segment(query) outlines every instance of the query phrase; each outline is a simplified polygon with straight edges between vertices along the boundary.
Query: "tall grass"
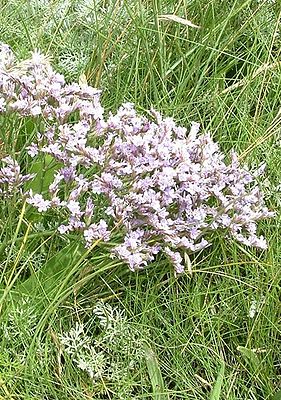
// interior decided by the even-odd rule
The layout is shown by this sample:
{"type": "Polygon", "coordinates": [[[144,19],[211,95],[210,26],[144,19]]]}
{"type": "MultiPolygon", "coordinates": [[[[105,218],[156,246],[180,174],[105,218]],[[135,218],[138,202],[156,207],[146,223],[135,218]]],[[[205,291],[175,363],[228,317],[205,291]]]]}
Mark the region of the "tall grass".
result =
{"type": "MultiPolygon", "coordinates": [[[[169,266],[161,260],[146,271],[132,273],[111,258],[102,246],[97,246],[85,255],[80,244],[61,238],[55,233],[56,221],[32,215],[25,205],[1,200],[0,223],[1,238],[0,325],[0,399],[142,399],[243,399],[259,400],[280,398],[280,293],[280,215],[260,225],[260,229],[268,239],[269,249],[264,252],[246,249],[235,243],[218,239],[211,250],[205,250],[191,259],[191,273],[175,278],[169,266]],[[60,337],[78,324],[84,324],[85,335],[91,339],[92,345],[107,357],[107,368],[115,368],[110,379],[106,373],[93,380],[64,349],[60,337]],[[115,334],[121,336],[116,351],[114,339],[105,347],[98,347],[103,334],[93,311],[100,300],[126,314],[126,324],[120,325],[115,334]],[[136,360],[133,338],[128,332],[137,332],[144,354],[136,360]],[[123,355],[118,360],[110,358],[111,354],[123,355]]],[[[131,0],[35,1],[13,0],[0,3],[0,39],[12,46],[20,59],[36,48],[49,55],[58,69],[69,81],[83,79],[103,90],[103,101],[108,111],[116,108],[124,101],[134,102],[139,110],[145,110],[152,106],[187,127],[192,120],[200,122],[204,130],[209,130],[225,151],[235,148],[242,160],[255,167],[264,161],[267,165],[267,177],[262,184],[270,207],[278,211],[280,207],[280,182],[281,166],[280,127],[281,73],[280,52],[280,6],[273,1],[165,0],[131,0]],[[199,29],[159,18],[162,14],[174,14],[198,25],[199,29]]],[[[30,142],[37,128],[28,122],[1,119],[0,137],[2,154],[19,153],[24,143],[30,142]]],[[[23,153],[20,161],[27,166],[23,153]]]]}

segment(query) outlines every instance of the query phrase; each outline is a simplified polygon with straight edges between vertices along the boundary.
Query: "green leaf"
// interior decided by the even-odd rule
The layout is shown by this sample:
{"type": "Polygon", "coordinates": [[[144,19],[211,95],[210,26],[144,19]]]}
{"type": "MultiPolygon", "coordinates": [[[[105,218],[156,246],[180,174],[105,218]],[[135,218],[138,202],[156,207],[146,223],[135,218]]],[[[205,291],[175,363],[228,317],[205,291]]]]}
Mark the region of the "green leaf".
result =
{"type": "Polygon", "coordinates": [[[225,372],[225,364],[223,360],[221,362],[221,366],[215,383],[210,396],[209,400],[219,400],[220,398],[223,381],[225,372]]]}
{"type": "Polygon", "coordinates": [[[159,365],[157,358],[155,354],[151,348],[147,346],[145,350],[145,358],[149,376],[151,382],[153,393],[152,399],[157,400],[167,400],[170,398],[169,397],[165,388],[164,382],[159,365]]]}
{"type": "Polygon", "coordinates": [[[252,350],[242,346],[238,346],[237,349],[242,355],[246,362],[250,364],[254,369],[257,369],[259,365],[259,360],[257,356],[252,350]]]}
{"type": "Polygon", "coordinates": [[[80,244],[75,243],[67,246],[60,251],[51,258],[48,261],[41,269],[33,274],[24,282],[20,284],[17,288],[18,293],[26,294],[45,299],[51,299],[54,293],[61,283],[63,279],[81,256],[81,250],[80,244]]]}
{"type": "Polygon", "coordinates": [[[281,400],[281,391],[279,391],[275,393],[271,399],[272,400],[281,400]]]}
{"type": "Polygon", "coordinates": [[[35,193],[41,193],[47,190],[52,182],[55,173],[58,168],[58,164],[54,162],[54,158],[47,154],[44,157],[38,160],[34,161],[30,169],[29,173],[36,175],[32,180],[26,183],[25,187],[26,191],[31,190],[35,193]]]}

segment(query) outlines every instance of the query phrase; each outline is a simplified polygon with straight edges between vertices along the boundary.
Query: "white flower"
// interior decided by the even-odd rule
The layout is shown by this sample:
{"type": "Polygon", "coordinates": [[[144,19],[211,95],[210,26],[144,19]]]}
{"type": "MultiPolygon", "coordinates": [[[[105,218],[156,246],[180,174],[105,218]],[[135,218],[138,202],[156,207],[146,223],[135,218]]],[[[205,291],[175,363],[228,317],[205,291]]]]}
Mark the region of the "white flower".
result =
{"type": "Polygon", "coordinates": [[[249,316],[250,318],[254,318],[255,315],[257,311],[258,306],[258,302],[255,300],[253,300],[250,306],[249,312],[249,316]]]}
{"type": "Polygon", "coordinates": [[[264,300],[264,296],[261,296],[261,298],[257,300],[256,299],[252,300],[251,305],[250,303],[249,314],[249,318],[254,318],[255,316],[259,311],[261,307],[264,300]]]}
{"type": "Polygon", "coordinates": [[[40,194],[34,194],[36,195],[32,195],[27,199],[27,203],[31,204],[32,205],[38,209],[38,212],[43,212],[47,211],[51,204],[52,203],[48,200],[44,200],[43,196],[40,194]]]}
{"type": "Polygon", "coordinates": [[[70,200],[67,204],[67,208],[68,208],[72,215],[76,215],[79,216],[81,214],[79,202],[72,200],[70,200]]]}

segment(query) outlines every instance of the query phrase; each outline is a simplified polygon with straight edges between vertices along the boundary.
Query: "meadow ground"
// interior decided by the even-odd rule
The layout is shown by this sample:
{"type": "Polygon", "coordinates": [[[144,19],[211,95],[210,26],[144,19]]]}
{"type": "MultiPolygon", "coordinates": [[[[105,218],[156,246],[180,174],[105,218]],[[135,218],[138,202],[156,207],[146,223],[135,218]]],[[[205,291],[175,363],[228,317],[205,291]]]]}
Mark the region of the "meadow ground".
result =
{"type": "MultiPolygon", "coordinates": [[[[35,48],[50,56],[55,67],[70,82],[86,78],[89,84],[103,90],[102,101],[107,112],[115,109],[124,102],[133,102],[141,113],[153,106],[164,115],[173,117],[180,125],[189,127],[192,120],[200,122],[202,129],[208,131],[226,153],[235,148],[241,160],[254,168],[264,161],[268,167],[261,184],[269,208],[277,211],[277,217],[259,223],[259,230],[268,239],[268,249],[264,251],[244,247],[229,239],[218,236],[211,247],[191,256],[191,272],[175,278],[170,265],[161,258],[142,271],[133,273],[125,266],[110,258],[101,245],[85,255],[75,237],[63,237],[55,232],[56,222],[46,215],[30,216],[22,202],[1,200],[0,221],[1,254],[0,285],[0,398],[5,400],[134,399],[171,399],[248,400],[281,399],[280,362],[280,266],[281,258],[280,235],[281,114],[280,7],[279,1],[161,0],[51,0],[5,0],[0,2],[0,40],[10,45],[19,59],[25,59],[35,48]],[[199,28],[187,26],[181,21],[168,20],[159,16],[172,14],[194,22],[199,28]]],[[[26,156],[22,155],[23,138],[36,135],[25,121],[1,118],[1,155],[16,154],[22,165],[29,169],[26,156]]]]}

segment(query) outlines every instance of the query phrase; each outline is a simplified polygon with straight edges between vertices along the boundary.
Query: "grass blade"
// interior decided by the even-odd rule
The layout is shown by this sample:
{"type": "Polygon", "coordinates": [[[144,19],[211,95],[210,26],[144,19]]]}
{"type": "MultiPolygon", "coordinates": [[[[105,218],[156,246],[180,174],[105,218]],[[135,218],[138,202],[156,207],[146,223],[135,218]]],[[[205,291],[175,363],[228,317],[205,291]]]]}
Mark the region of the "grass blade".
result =
{"type": "Polygon", "coordinates": [[[168,400],[169,398],[168,394],[164,392],[166,392],[164,382],[159,365],[156,355],[150,347],[147,347],[145,351],[145,355],[146,363],[150,380],[151,382],[153,392],[152,396],[153,400],[168,400]]]}
{"type": "Polygon", "coordinates": [[[248,363],[255,369],[257,369],[259,365],[259,360],[257,356],[252,350],[242,346],[238,346],[237,349],[241,354],[247,363],[248,363]]]}
{"type": "Polygon", "coordinates": [[[209,400],[219,400],[220,398],[223,381],[224,377],[225,369],[225,364],[223,360],[221,363],[221,365],[217,378],[211,393],[209,400]]]}

